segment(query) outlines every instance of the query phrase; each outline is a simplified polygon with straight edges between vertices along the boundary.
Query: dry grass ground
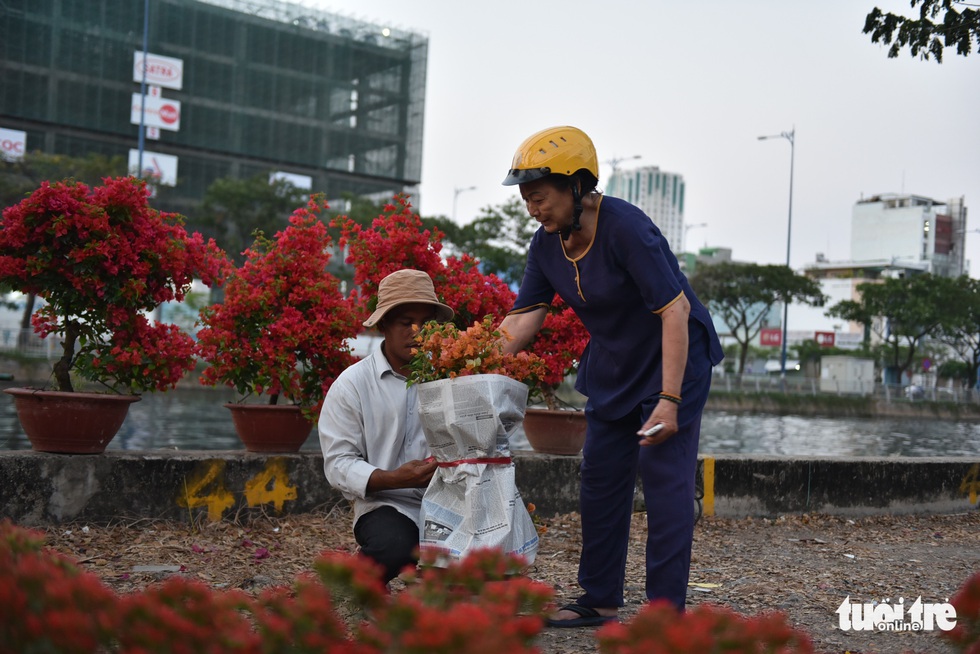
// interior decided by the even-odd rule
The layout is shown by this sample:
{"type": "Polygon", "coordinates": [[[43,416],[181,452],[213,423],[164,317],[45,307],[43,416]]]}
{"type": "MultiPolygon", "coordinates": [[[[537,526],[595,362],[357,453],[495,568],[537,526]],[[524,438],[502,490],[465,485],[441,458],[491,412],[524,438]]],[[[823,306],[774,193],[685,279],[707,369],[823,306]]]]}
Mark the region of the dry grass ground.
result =
{"type": "MultiPolygon", "coordinates": [[[[955,515],[933,516],[890,516],[853,519],[822,515],[789,516],[773,520],[704,518],[696,529],[688,604],[710,602],[728,606],[746,616],[769,610],[784,611],[791,623],[810,634],[819,652],[951,652],[935,633],[890,632],[870,633],[840,631],[835,611],[844,599],[866,602],[922,597],[923,602],[946,601],[969,576],[980,569],[980,511],[955,515]]],[[[340,508],[320,513],[252,520],[249,524],[221,523],[198,525],[144,521],[102,525],[73,524],[46,529],[49,544],[76,559],[121,594],[142,587],[168,574],[184,574],[219,588],[255,589],[272,584],[288,584],[324,550],[354,551],[348,512],[340,508]]],[[[569,514],[540,521],[544,529],[538,556],[528,575],[553,587],[559,604],[577,596],[576,572],[580,544],[577,514],[569,514]]],[[[643,561],[644,515],[637,514],[632,535],[627,578],[627,601],[621,617],[627,621],[643,605],[643,561]]],[[[566,654],[597,651],[593,629],[543,630],[537,641],[543,654],[566,654]]]]}

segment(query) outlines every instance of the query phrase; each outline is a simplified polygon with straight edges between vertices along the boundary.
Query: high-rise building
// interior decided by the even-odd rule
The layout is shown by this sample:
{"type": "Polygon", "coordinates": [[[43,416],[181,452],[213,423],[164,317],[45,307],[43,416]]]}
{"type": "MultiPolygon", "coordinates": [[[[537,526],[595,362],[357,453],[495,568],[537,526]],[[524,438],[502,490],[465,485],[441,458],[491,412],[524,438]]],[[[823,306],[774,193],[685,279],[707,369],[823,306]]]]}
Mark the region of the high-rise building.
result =
{"type": "Polygon", "coordinates": [[[684,204],[685,184],[682,175],[661,171],[657,166],[647,166],[629,170],[615,170],[605,186],[605,192],[612,196],[622,198],[642,209],[660,229],[674,252],[681,252],[685,249],[684,236],[684,204]]]}
{"type": "Polygon", "coordinates": [[[184,212],[200,200],[211,183],[221,177],[247,178],[257,174],[281,174],[333,199],[345,194],[384,195],[411,190],[420,182],[424,100],[428,39],[424,36],[277,0],[10,0],[0,1],[0,128],[26,139],[21,149],[76,156],[92,153],[128,156],[139,144],[139,121],[148,126],[143,151],[156,154],[144,158],[144,172],[160,162],[171,162],[176,170],[173,188],[161,188],[159,208],[184,212]],[[150,53],[143,66],[142,50],[150,53]],[[143,100],[144,70],[147,92],[143,100]]]}

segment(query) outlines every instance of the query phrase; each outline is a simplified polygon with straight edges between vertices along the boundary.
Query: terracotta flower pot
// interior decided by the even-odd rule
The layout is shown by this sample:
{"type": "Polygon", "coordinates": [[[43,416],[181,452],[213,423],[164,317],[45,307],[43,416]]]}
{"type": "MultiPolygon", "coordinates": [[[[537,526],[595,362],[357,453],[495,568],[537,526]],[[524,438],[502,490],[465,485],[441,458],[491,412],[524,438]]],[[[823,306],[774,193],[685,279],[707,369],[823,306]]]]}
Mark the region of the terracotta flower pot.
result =
{"type": "Polygon", "coordinates": [[[102,453],[121,427],[127,415],[130,404],[140,400],[140,396],[77,392],[45,391],[26,388],[10,388],[3,391],[13,396],[19,420],[34,450],[44,452],[78,454],[93,454],[102,453]]]}
{"type": "Polygon", "coordinates": [[[305,442],[314,425],[304,417],[298,405],[264,405],[229,403],[224,406],[230,410],[237,434],[249,452],[272,453],[280,453],[297,452],[305,442]]]}
{"type": "Polygon", "coordinates": [[[538,409],[528,408],[526,412],[523,424],[525,435],[532,448],[537,452],[561,455],[577,455],[584,445],[586,432],[586,422],[585,413],[581,411],[538,409]]]}

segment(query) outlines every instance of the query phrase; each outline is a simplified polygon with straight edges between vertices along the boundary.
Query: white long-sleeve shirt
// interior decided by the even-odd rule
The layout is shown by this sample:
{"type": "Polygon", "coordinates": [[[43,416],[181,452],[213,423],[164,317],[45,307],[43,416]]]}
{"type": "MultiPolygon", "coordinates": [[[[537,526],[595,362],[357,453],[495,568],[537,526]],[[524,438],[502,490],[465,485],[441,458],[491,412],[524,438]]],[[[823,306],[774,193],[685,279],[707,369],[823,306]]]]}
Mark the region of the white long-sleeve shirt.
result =
{"type": "Polygon", "coordinates": [[[406,378],[394,371],[379,346],[371,355],[352,365],[337,377],[326,395],[317,424],[326,480],[354,504],[354,523],[364,514],[382,506],[391,506],[414,521],[419,522],[423,489],[398,489],[367,493],[368,480],[375,469],[393,470],[409,461],[423,459],[430,455],[418,415],[418,400],[416,387],[406,387],[406,378]]]}

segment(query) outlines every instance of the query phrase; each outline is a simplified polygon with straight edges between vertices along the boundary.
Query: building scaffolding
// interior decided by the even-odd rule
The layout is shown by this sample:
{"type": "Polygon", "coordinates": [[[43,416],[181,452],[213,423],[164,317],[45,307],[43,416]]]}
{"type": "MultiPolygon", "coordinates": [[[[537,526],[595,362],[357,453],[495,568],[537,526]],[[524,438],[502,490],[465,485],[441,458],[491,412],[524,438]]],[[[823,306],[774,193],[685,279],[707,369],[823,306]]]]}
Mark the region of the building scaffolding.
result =
{"type": "MultiPolygon", "coordinates": [[[[145,148],[180,159],[176,187],[161,190],[158,206],[185,214],[199,204],[210,184],[222,177],[246,178],[276,172],[311,178],[311,190],[332,197],[410,193],[420,181],[428,38],[421,34],[379,25],[280,0],[150,0],[148,50],[153,54],[183,61],[183,87],[162,90],[162,96],[180,102],[179,130],[162,132],[157,140],[148,140],[145,148]]],[[[134,57],[143,44],[144,3],[131,0],[3,0],[7,9],[0,13],[0,31],[5,37],[0,45],[0,126],[27,132],[27,150],[78,156],[94,153],[124,156],[137,145],[139,127],[131,122],[132,96],[141,90],[134,80],[134,57]]]]}

